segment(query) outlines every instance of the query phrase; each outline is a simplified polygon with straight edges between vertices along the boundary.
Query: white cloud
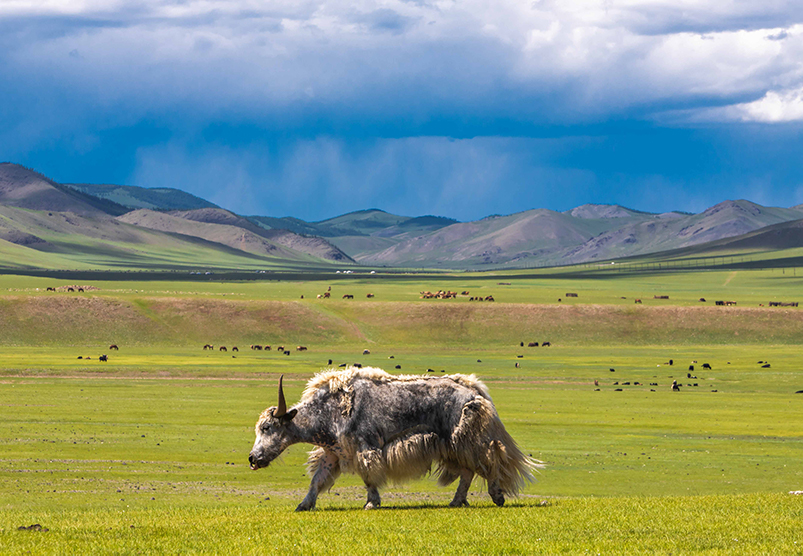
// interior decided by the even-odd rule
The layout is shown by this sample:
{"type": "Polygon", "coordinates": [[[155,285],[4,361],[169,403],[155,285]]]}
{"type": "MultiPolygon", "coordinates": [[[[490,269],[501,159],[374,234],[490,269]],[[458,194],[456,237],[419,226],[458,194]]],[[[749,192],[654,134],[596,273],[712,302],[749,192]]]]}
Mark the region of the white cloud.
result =
{"type": "Polygon", "coordinates": [[[803,121],[803,87],[794,90],[780,91],[769,91],[760,99],[752,102],[739,104],[729,108],[727,112],[732,118],[747,121],[771,123],[782,122],[803,121]]]}
{"type": "Polygon", "coordinates": [[[6,0],[0,4],[0,55],[22,79],[52,82],[102,108],[134,103],[129,112],[160,113],[189,105],[206,118],[223,109],[253,114],[308,110],[308,102],[331,110],[364,111],[376,117],[427,118],[443,109],[530,121],[590,121],[633,110],[645,115],[676,105],[741,105],[741,112],[761,121],[780,121],[795,113],[795,100],[781,92],[803,88],[803,11],[798,2],[776,0],[765,2],[722,0],[541,0],[537,2],[462,0],[405,1],[399,0],[147,0],[134,2],[122,0],[6,0]],[[744,98],[761,99],[760,105],[744,104],[744,98]]]}

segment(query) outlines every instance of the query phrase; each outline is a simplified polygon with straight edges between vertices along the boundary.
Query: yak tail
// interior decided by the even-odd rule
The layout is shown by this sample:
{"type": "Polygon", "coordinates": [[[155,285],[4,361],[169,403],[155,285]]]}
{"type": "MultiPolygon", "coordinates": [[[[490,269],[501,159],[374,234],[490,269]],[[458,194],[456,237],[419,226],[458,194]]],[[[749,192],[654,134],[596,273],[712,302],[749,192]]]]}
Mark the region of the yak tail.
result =
{"type": "Polygon", "coordinates": [[[544,463],[529,457],[522,453],[514,440],[504,428],[497,416],[497,421],[500,429],[497,438],[489,443],[488,450],[489,454],[488,458],[491,464],[492,475],[496,476],[500,488],[505,495],[514,496],[527,484],[535,481],[534,473],[539,469],[545,467],[544,463]]]}
{"type": "Polygon", "coordinates": [[[534,474],[538,468],[543,468],[544,464],[523,454],[500,420],[491,401],[481,396],[477,396],[463,406],[460,422],[452,434],[450,461],[444,463],[437,472],[440,484],[447,484],[457,478],[460,467],[474,470],[490,484],[495,482],[505,495],[514,496],[527,484],[534,481],[534,474]]]}

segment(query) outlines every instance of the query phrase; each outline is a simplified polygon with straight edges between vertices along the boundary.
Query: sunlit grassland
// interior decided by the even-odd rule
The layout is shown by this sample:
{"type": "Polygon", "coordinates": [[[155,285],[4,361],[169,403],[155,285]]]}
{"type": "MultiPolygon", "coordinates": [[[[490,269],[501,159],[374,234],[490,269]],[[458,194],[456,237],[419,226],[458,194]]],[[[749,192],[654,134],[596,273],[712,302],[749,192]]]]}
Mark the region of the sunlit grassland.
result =
{"type": "Polygon", "coordinates": [[[802,553],[803,497],[787,494],[803,484],[803,385],[800,351],[801,310],[758,307],[772,299],[796,301],[800,278],[766,270],[590,279],[562,279],[460,276],[392,280],[362,276],[300,282],[90,282],[101,289],[76,295],[42,291],[63,284],[49,279],[0,276],[0,553],[263,553],[280,549],[293,553],[393,552],[408,553],[637,553],[641,552],[802,553]],[[267,469],[251,472],[246,462],[258,413],[276,402],[276,379],[283,373],[289,403],[298,399],[307,379],[330,364],[359,363],[410,374],[475,373],[486,382],[504,423],[525,452],[549,464],[536,481],[503,508],[493,507],[479,480],[471,489],[469,509],[447,509],[454,487],[441,488],[428,478],[383,490],[384,511],[363,512],[364,489],[354,476],[342,476],[311,516],[292,513],[308,486],[303,467],[308,446],[294,446],[267,469]],[[422,290],[450,289],[494,294],[497,303],[418,299],[422,290]],[[718,298],[737,300],[737,309],[708,307],[718,298]],[[206,341],[229,347],[227,352],[201,350],[206,341]],[[16,530],[35,522],[50,529],[46,532],[16,530]],[[273,344],[271,352],[249,350],[250,343],[273,344]],[[337,299],[315,300],[330,284],[337,299]],[[526,342],[547,340],[553,346],[526,348],[526,342]],[[291,355],[276,353],[276,344],[285,344],[291,355]],[[680,393],[670,391],[672,379],[682,384],[680,393]],[[354,301],[338,299],[344,293],[354,293],[354,301]]]}

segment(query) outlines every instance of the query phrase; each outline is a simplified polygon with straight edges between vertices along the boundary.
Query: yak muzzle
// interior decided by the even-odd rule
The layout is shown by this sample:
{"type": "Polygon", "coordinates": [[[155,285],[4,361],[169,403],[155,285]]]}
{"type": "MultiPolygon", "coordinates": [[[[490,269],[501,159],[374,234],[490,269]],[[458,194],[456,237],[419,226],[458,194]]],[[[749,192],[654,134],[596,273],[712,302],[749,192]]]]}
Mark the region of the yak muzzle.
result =
{"type": "Polygon", "coordinates": [[[268,466],[272,458],[259,457],[252,452],[248,458],[251,470],[257,470],[268,466]]]}

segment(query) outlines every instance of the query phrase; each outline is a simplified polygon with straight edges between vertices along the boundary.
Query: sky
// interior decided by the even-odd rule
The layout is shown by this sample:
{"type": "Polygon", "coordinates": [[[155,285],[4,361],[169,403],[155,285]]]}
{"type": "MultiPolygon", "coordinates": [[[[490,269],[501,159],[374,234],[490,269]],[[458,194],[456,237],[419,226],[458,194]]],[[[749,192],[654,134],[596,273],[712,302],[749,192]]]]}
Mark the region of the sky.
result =
{"type": "Polygon", "coordinates": [[[726,199],[747,199],[764,205],[789,206],[803,203],[803,9],[799,0],[535,0],[531,1],[419,0],[1,0],[0,15],[0,160],[27,165],[60,182],[110,183],[183,189],[241,214],[321,219],[372,207],[408,216],[431,214],[467,220],[537,208],[566,210],[585,203],[615,203],[644,211],[699,211],[726,199]]]}

